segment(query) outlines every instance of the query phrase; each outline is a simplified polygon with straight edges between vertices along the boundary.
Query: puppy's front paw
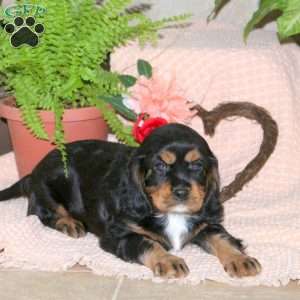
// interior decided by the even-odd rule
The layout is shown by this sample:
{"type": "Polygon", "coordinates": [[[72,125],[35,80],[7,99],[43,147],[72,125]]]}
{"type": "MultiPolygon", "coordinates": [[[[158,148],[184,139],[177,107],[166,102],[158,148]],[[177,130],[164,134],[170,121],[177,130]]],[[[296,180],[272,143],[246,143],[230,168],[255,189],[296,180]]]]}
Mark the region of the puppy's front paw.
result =
{"type": "Polygon", "coordinates": [[[242,254],[238,255],[235,255],[231,256],[223,263],[224,269],[231,277],[237,277],[239,278],[249,276],[254,276],[260,273],[262,268],[260,264],[255,258],[242,254]]]}
{"type": "Polygon", "coordinates": [[[62,232],[74,238],[78,238],[82,237],[86,235],[86,232],[84,226],[81,222],[76,220],[71,217],[67,216],[69,217],[63,217],[57,220],[55,227],[57,230],[62,232]]]}
{"type": "Polygon", "coordinates": [[[188,275],[189,271],[188,267],[183,259],[176,256],[170,254],[166,254],[158,259],[155,264],[154,264],[152,269],[155,276],[158,276],[166,278],[182,278],[188,275]]]}

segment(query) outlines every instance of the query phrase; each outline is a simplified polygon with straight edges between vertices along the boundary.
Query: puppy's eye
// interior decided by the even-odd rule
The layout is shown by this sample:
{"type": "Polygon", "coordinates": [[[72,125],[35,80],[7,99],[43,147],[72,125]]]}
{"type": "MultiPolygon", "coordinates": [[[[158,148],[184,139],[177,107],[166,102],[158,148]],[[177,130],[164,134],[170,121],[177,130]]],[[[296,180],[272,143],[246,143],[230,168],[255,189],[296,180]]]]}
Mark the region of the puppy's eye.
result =
{"type": "Polygon", "coordinates": [[[203,165],[202,161],[200,160],[196,160],[198,161],[191,162],[189,166],[189,168],[191,171],[200,172],[202,171],[204,166],[203,165]]]}
{"type": "Polygon", "coordinates": [[[156,171],[160,173],[165,173],[169,168],[169,167],[165,162],[161,161],[157,161],[154,165],[155,172],[156,171]]]}

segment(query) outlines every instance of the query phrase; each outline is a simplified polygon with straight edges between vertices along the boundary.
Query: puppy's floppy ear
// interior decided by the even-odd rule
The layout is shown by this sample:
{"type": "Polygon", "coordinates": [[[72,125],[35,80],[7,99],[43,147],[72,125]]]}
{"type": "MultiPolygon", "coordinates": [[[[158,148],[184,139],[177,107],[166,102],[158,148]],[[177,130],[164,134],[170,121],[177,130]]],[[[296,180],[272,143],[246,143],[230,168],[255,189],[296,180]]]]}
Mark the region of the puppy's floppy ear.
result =
{"type": "Polygon", "coordinates": [[[138,186],[141,192],[144,193],[143,185],[144,183],[145,170],[143,168],[143,161],[145,157],[144,155],[140,155],[132,158],[130,164],[130,168],[131,178],[136,185],[137,186],[138,186]]]}
{"type": "Polygon", "coordinates": [[[148,198],[144,190],[144,184],[145,170],[143,167],[143,161],[145,157],[144,155],[138,155],[140,156],[135,156],[131,158],[129,165],[129,170],[130,176],[129,174],[130,181],[129,186],[132,186],[131,191],[131,196],[129,200],[132,212],[136,212],[137,216],[145,216],[151,213],[152,208],[148,198]]]}
{"type": "Polygon", "coordinates": [[[210,166],[208,172],[207,171],[206,184],[206,199],[209,200],[209,198],[214,197],[219,198],[220,190],[220,179],[218,167],[218,163],[217,159],[213,156],[209,156],[211,157],[208,157],[210,166]]]}
{"type": "Polygon", "coordinates": [[[204,202],[204,208],[205,214],[209,220],[210,218],[212,222],[221,222],[223,218],[223,207],[221,202],[220,201],[220,180],[218,168],[218,162],[216,158],[214,157],[210,157],[208,158],[210,161],[210,165],[209,169],[207,173],[206,182],[206,194],[204,202]]]}

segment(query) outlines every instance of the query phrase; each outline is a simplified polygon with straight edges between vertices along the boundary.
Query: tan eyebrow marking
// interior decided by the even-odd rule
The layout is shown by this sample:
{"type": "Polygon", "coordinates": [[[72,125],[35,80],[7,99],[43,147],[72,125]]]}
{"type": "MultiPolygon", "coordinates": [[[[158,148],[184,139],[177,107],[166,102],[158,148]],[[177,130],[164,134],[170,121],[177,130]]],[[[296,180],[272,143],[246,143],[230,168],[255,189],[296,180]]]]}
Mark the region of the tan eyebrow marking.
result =
{"type": "Polygon", "coordinates": [[[201,157],[202,159],[202,156],[198,150],[197,149],[193,149],[189,151],[185,156],[184,160],[187,162],[192,162],[200,159],[201,157]]]}
{"type": "Polygon", "coordinates": [[[176,156],[175,153],[171,152],[167,150],[165,150],[160,153],[160,157],[165,163],[169,165],[174,164],[176,160],[176,156]]]}

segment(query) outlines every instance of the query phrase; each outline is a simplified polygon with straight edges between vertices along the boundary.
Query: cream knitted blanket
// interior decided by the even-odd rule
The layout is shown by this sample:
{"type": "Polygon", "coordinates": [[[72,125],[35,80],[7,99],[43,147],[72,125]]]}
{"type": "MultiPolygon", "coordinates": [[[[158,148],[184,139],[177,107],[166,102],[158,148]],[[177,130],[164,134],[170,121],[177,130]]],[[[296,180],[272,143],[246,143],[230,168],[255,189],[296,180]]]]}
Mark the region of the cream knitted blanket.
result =
{"type": "MultiPolygon", "coordinates": [[[[142,52],[134,44],[114,54],[113,65],[115,69],[124,70],[128,73],[135,73],[135,63],[137,58],[147,59],[155,66],[166,72],[174,67],[182,85],[190,99],[203,105],[206,109],[210,109],[222,101],[250,101],[267,108],[278,123],[280,132],[277,146],[274,153],[261,171],[236,197],[225,204],[225,227],[235,236],[243,239],[248,246],[247,251],[261,262],[264,271],[257,277],[241,279],[232,279],[225,272],[216,258],[193,246],[189,246],[176,254],[185,259],[191,271],[187,278],[178,280],[178,283],[195,284],[207,279],[238,285],[275,285],[286,284],[292,279],[300,279],[300,132],[299,103],[300,55],[297,46],[289,45],[279,46],[276,37],[269,33],[262,31],[253,36],[247,47],[240,42],[241,33],[231,28],[215,25],[207,27],[201,23],[180,32],[169,31],[156,49],[147,46],[142,52]]],[[[52,271],[65,270],[77,263],[86,266],[98,274],[110,276],[127,276],[131,278],[161,280],[153,277],[151,271],[140,265],[126,263],[99,249],[97,240],[91,233],[83,238],[76,240],[43,226],[35,216],[26,217],[27,202],[24,198],[0,203],[0,248],[5,250],[0,253],[0,266],[52,271]]],[[[260,128],[251,122],[241,119],[234,121],[223,121],[217,129],[216,137],[207,139],[220,162],[221,179],[225,186],[257,152],[262,137],[260,128]]],[[[13,153],[0,157],[0,189],[7,187],[17,179],[13,153]]],[[[203,133],[201,120],[194,119],[191,126],[203,133]]]]}

